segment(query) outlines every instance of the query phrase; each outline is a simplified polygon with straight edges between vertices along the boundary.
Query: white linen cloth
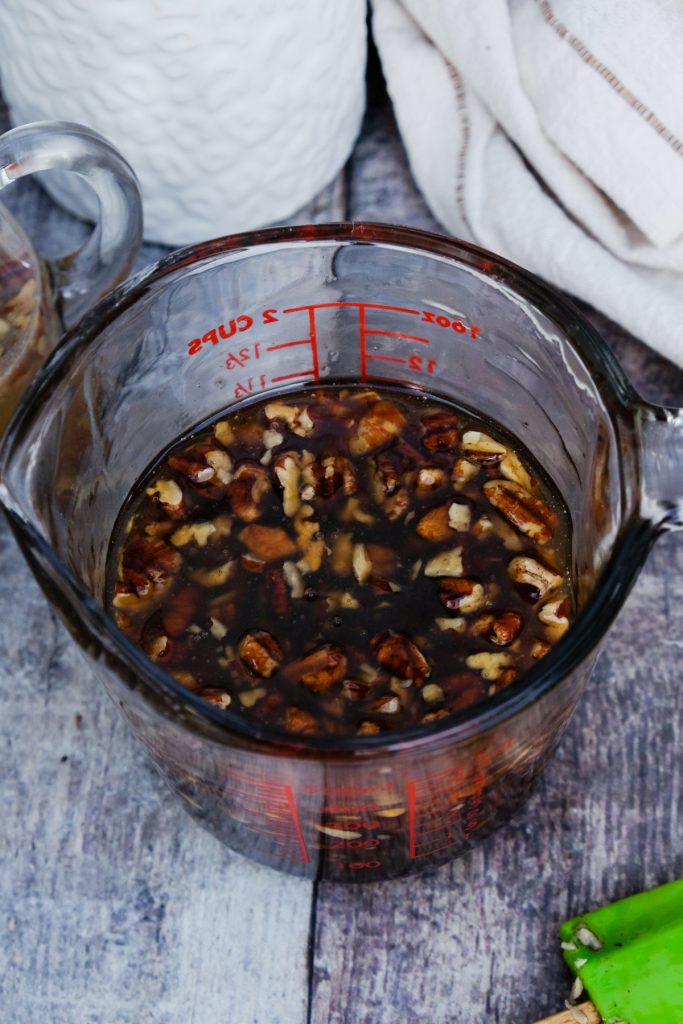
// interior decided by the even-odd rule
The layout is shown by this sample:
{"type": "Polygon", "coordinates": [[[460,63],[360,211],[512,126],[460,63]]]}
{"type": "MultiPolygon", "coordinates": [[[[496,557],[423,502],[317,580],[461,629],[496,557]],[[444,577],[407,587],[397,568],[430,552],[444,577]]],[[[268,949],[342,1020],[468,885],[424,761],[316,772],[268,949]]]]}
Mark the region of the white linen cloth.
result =
{"type": "Polygon", "coordinates": [[[520,264],[593,305],[678,364],[683,366],[683,2],[676,0],[373,0],[373,27],[387,83],[415,179],[436,216],[451,233],[476,242],[520,264]]]}

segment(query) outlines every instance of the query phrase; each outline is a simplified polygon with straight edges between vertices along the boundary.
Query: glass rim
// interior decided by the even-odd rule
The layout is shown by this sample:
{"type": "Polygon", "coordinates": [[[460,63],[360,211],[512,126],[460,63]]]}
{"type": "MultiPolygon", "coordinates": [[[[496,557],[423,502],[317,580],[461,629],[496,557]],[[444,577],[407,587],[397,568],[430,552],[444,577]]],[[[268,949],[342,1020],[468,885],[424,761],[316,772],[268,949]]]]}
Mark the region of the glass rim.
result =
{"type": "MultiPolygon", "coordinates": [[[[156,664],[118,628],[113,618],[99,605],[39,531],[7,501],[4,481],[0,501],[19,535],[75,596],[82,623],[99,648],[104,648],[142,683],[167,702],[179,703],[218,730],[217,740],[237,736],[274,755],[370,755],[417,747],[449,745],[476,736],[513,717],[544,696],[590,656],[615,617],[656,535],[655,525],[636,515],[623,527],[594,590],[569,630],[547,655],[512,684],[480,704],[429,723],[391,733],[356,736],[298,735],[264,726],[214,706],[186,688],[156,664]]],[[[437,255],[504,282],[548,317],[576,348],[611,413],[614,403],[632,416],[639,399],[609,347],[570,299],[529,271],[470,242],[414,228],[371,222],[340,223],[265,229],[226,236],[180,248],[135,275],[97,303],[81,322],[68,331],[26,392],[0,444],[0,482],[4,480],[15,447],[52,388],[61,381],[72,360],[107,326],[144,296],[147,289],[175,271],[232,252],[243,251],[245,256],[266,246],[319,243],[373,244],[412,250],[418,255],[437,255]]],[[[165,713],[178,718],[177,711],[165,709],[165,713]]]]}

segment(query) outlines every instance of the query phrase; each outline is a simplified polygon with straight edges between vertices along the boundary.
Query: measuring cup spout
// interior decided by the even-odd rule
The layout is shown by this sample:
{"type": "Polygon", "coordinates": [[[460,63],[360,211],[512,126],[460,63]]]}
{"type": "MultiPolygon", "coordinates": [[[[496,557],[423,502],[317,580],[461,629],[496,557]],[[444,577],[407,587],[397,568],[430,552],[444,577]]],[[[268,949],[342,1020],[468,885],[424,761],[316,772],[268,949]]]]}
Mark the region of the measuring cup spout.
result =
{"type": "Polygon", "coordinates": [[[636,410],[636,420],[640,429],[642,462],[642,482],[641,509],[644,517],[661,530],[683,529],[683,409],[667,408],[640,403],[636,410]]]}

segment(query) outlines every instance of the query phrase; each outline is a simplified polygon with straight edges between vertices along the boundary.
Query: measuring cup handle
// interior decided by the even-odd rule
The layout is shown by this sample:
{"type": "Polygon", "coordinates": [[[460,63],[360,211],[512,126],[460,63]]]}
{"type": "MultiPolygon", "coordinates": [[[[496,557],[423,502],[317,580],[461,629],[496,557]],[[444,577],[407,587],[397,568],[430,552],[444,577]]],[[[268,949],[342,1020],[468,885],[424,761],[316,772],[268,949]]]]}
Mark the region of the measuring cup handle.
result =
{"type": "Polygon", "coordinates": [[[639,426],[641,441],[643,488],[641,498],[643,515],[662,530],[683,529],[683,409],[665,408],[642,402],[635,408],[636,420],[639,426]]]}
{"type": "Polygon", "coordinates": [[[101,135],[82,125],[66,122],[37,122],[17,127],[0,137],[0,190],[13,181],[33,173],[53,169],[72,171],[86,180],[93,189],[99,202],[99,219],[91,235],[77,251],[49,263],[64,325],[68,327],[79,320],[97,299],[125,277],[131,267],[142,240],[142,206],[140,189],[134,172],[118,151],[101,135]]]}

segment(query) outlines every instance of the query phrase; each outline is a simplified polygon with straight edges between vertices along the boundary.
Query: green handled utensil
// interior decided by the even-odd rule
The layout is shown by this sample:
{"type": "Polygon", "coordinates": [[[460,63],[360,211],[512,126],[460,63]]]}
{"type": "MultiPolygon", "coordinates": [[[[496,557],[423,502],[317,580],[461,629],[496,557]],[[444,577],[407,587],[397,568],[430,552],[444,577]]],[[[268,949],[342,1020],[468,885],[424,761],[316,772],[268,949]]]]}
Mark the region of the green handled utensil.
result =
{"type": "Polygon", "coordinates": [[[565,922],[560,929],[564,959],[578,978],[571,995],[578,999],[584,988],[592,1001],[570,1006],[565,1011],[536,1024],[679,1024],[683,1024],[683,879],[631,897],[565,922]]]}

